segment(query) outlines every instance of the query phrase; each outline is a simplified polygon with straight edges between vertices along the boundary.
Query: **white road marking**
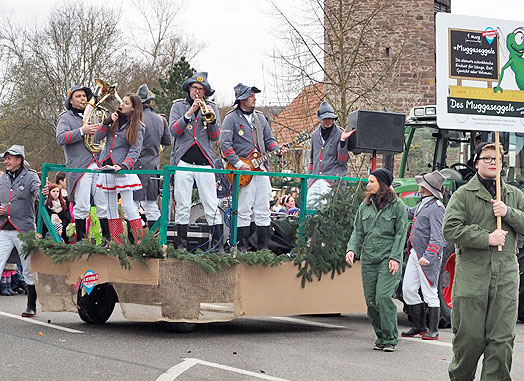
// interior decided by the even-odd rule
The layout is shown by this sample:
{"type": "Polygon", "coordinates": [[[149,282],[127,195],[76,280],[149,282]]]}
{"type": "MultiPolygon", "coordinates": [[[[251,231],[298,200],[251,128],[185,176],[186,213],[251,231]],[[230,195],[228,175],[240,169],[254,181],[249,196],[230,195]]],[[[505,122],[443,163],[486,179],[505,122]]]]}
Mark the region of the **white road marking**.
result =
{"type": "Polygon", "coordinates": [[[275,381],[288,381],[285,379],[279,378],[267,375],[245,370],[224,365],[193,358],[186,358],[182,362],[171,368],[160,376],[156,381],[173,381],[180,375],[184,372],[189,369],[193,366],[198,364],[220,369],[245,375],[261,379],[275,381]]]}
{"type": "Polygon", "coordinates": [[[285,322],[302,324],[307,325],[320,327],[329,328],[344,329],[348,329],[348,327],[347,326],[335,325],[331,324],[312,321],[307,320],[288,317],[266,317],[269,319],[281,321],[285,322]]]}
{"type": "Polygon", "coordinates": [[[413,342],[420,343],[435,345],[448,347],[452,347],[452,343],[440,341],[441,340],[423,340],[420,338],[415,338],[399,337],[400,339],[413,342]]]}
{"type": "Polygon", "coordinates": [[[48,323],[35,320],[31,318],[27,318],[8,313],[0,311],[0,316],[4,316],[17,319],[28,323],[39,325],[59,330],[65,331],[71,333],[85,333],[82,331],[77,330],[48,323]]]}

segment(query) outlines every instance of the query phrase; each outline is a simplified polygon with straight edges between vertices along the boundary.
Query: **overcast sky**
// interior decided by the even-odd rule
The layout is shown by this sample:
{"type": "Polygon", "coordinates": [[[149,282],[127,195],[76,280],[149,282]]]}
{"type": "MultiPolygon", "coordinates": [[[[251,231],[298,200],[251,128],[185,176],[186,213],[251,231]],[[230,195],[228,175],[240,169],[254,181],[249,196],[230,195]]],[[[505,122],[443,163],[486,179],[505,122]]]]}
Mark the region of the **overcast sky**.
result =
{"type": "MultiPolygon", "coordinates": [[[[183,17],[179,19],[186,33],[205,43],[206,47],[192,62],[192,67],[209,72],[209,81],[216,90],[217,101],[229,103],[233,98],[233,87],[239,82],[262,88],[261,103],[269,103],[274,100],[271,90],[273,83],[272,75],[274,63],[269,56],[276,46],[282,46],[282,42],[271,33],[277,26],[277,19],[270,14],[271,7],[266,0],[200,0],[184,2],[183,17]],[[206,20],[214,20],[208,24],[206,20]]],[[[477,16],[522,21],[524,27],[524,0],[452,0],[452,13],[477,16]]],[[[38,23],[50,16],[50,9],[61,0],[1,0],[2,11],[12,11],[13,20],[38,23]]],[[[293,16],[293,6],[301,0],[282,0],[277,3],[293,16]]],[[[102,3],[118,6],[123,0],[106,0],[102,3]]],[[[87,3],[100,3],[101,0],[83,0],[87,3]]]]}

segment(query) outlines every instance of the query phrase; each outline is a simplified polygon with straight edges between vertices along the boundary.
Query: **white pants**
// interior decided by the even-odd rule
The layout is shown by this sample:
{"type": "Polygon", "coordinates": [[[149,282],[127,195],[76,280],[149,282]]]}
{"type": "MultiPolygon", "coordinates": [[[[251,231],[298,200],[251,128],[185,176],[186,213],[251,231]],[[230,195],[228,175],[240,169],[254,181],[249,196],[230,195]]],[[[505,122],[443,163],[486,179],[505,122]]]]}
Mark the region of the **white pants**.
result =
{"type": "Polygon", "coordinates": [[[146,217],[148,222],[157,220],[160,218],[161,214],[156,201],[152,200],[146,200],[148,199],[140,201],[135,201],[135,203],[137,207],[137,210],[140,206],[144,209],[146,217]]]}
{"type": "Polygon", "coordinates": [[[270,209],[271,187],[270,178],[267,176],[253,176],[252,180],[247,186],[240,188],[239,194],[238,211],[238,227],[243,227],[250,226],[251,222],[251,217],[254,212],[255,224],[258,226],[269,226],[271,221],[270,216],[270,209]]]}
{"type": "MultiPolygon", "coordinates": [[[[74,198],[73,215],[75,219],[86,219],[89,213],[91,205],[91,195],[93,194],[96,187],[96,182],[98,177],[98,173],[84,173],[82,177],[78,181],[75,188],[74,194],[74,198]]],[[[93,169],[98,167],[95,161],[86,168],[89,169],[93,169]]]]}
{"type": "Polygon", "coordinates": [[[438,295],[437,285],[431,287],[421,267],[418,262],[418,258],[414,249],[412,248],[409,256],[404,275],[402,291],[403,291],[403,298],[406,304],[413,305],[423,303],[418,292],[421,288],[424,300],[428,305],[430,307],[440,307],[440,303],[438,295]]]}
{"type": "MultiPolygon", "coordinates": [[[[215,176],[214,173],[200,172],[175,171],[174,193],[176,205],[175,220],[175,224],[189,224],[190,211],[191,207],[193,183],[196,182],[200,200],[202,203],[207,222],[209,226],[222,224],[222,217],[219,208],[219,201],[217,197],[215,176]]],[[[190,164],[180,160],[177,166],[201,169],[212,169],[211,166],[198,165],[190,164]]]]}
{"type": "Polygon", "coordinates": [[[322,179],[318,179],[308,188],[307,195],[307,208],[314,208],[320,206],[324,206],[326,203],[324,199],[318,206],[317,204],[320,198],[331,191],[331,186],[326,180],[322,179]]]}
{"type": "Polygon", "coordinates": [[[30,285],[34,285],[36,278],[36,274],[30,271],[30,255],[26,259],[22,253],[22,241],[17,237],[19,233],[17,230],[0,230],[0,275],[3,271],[6,263],[10,255],[13,248],[16,247],[19,254],[20,259],[23,269],[23,273],[25,280],[26,284],[30,285]]]}

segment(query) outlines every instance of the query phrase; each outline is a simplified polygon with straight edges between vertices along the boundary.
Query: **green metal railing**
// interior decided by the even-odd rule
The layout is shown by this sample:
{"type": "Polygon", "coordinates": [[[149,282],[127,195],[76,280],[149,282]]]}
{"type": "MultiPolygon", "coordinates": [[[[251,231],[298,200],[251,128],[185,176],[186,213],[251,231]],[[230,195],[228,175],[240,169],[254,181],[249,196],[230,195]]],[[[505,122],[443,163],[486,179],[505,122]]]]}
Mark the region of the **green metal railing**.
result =
{"type": "MultiPolygon", "coordinates": [[[[307,209],[306,205],[307,201],[307,179],[321,179],[337,181],[340,180],[350,182],[368,181],[360,178],[333,176],[272,172],[250,171],[202,168],[197,170],[193,168],[173,166],[165,166],[160,170],[122,170],[117,173],[122,174],[147,174],[161,176],[165,179],[170,179],[173,174],[177,171],[204,172],[233,175],[232,190],[232,214],[230,230],[230,242],[237,243],[237,223],[239,184],[239,175],[245,175],[264,176],[294,178],[300,179],[299,230],[307,215],[317,213],[312,209],[307,209]]],[[[167,243],[167,235],[169,210],[170,192],[170,181],[163,181],[162,194],[161,217],[150,230],[153,231],[160,225],[160,243],[163,245],[167,243]]],[[[43,224],[45,224],[53,240],[59,243],[60,239],[52,225],[51,220],[45,208],[45,198],[41,190],[38,209],[37,232],[42,234],[43,228],[43,224]]],[[[63,165],[47,163],[42,164],[42,171],[41,178],[46,180],[48,172],[70,172],[93,173],[102,173],[98,170],[91,170],[83,168],[67,168],[63,165]]]]}

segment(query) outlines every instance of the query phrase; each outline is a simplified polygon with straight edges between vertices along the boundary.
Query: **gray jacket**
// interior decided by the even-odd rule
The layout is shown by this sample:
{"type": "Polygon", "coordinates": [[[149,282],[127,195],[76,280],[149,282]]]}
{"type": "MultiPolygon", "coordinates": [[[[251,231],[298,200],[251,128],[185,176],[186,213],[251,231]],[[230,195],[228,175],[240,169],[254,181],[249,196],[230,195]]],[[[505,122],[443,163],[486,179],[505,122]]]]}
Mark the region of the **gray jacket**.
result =
{"type": "Polygon", "coordinates": [[[205,101],[214,111],[216,118],[215,123],[204,126],[202,119],[201,111],[199,110],[196,117],[192,114],[188,124],[185,120],[184,116],[191,106],[187,99],[179,99],[174,101],[170,112],[169,125],[169,129],[171,133],[175,138],[174,148],[175,152],[175,166],[179,162],[182,157],[194,144],[197,144],[201,151],[208,161],[210,166],[214,167],[215,155],[211,142],[218,140],[220,132],[221,121],[217,106],[213,102],[205,101]]]}
{"type": "MultiPolygon", "coordinates": [[[[63,146],[66,160],[66,167],[71,168],[86,168],[92,163],[96,161],[95,156],[84,146],[84,137],[81,132],[82,122],[82,117],[70,110],[59,115],[56,131],[56,138],[57,144],[63,146]]],[[[66,179],[68,193],[73,201],[75,188],[78,181],[83,175],[83,173],[77,172],[66,172],[66,179]]]]}
{"type": "MultiPolygon", "coordinates": [[[[171,143],[171,138],[168,127],[167,122],[164,117],[159,115],[149,106],[144,106],[143,118],[146,126],[143,138],[142,150],[139,157],[134,166],[134,169],[158,169],[160,145],[169,146],[171,143]]],[[[151,200],[156,200],[159,192],[159,185],[158,176],[153,176],[146,174],[139,174],[138,176],[142,184],[142,189],[133,192],[134,201],[141,201],[146,199],[151,200]]]]}
{"type": "Polygon", "coordinates": [[[23,168],[12,184],[8,174],[6,173],[0,176],[0,204],[7,207],[6,213],[0,216],[0,228],[3,228],[8,218],[18,232],[28,232],[32,230],[36,231],[35,220],[35,203],[39,196],[40,184],[40,179],[35,171],[23,168]]]}
{"type": "Polygon", "coordinates": [[[123,167],[123,169],[132,169],[134,166],[140,154],[142,148],[144,131],[145,129],[143,126],[139,127],[137,133],[137,139],[135,144],[131,146],[128,142],[126,136],[126,132],[129,125],[129,121],[116,130],[114,135],[109,133],[109,125],[101,125],[95,133],[95,140],[98,141],[106,137],[107,137],[106,143],[103,152],[100,153],[100,164],[110,158],[111,158],[114,164],[117,164],[123,167]]]}
{"type": "Polygon", "coordinates": [[[273,136],[269,125],[264,115],[260,112],[256,110],[255,111],[263,131],[263,139],[264,147],[258,147],[256,135],[256,127],[249,124],[247,120],[239,109],[235,108],[225,116],[220,137],[220,149],[224,157],[233,166],[239,162],[239,157],[247,158],[253,152],[257,150],[263,154],[267,151],[272,151],[280,148],[276,140],[273,136]]]}
{"type": "Polygon", "coordinates": [[[413,207],[407,207],[408,218],[413,218],[413,224],[409,238],[411,246],[416,251],[418,259],[423,257],[431,263],[429,265],[421,267],[431,286],[437,285],[440,273],[442,258],[445,242],[442,232],[442,226],[444,217],[445,209],[442,203],[436,197],[432,197],[428,201],[421,205],[420,204],[413,207]]]}
{"type": "MultiPolygon", "coordinates": [[[[328,175],[337,176],[346,176],[348,171],[348,166],[347,162],[349,157],[347,140],[343,148],[340,147],[340,139],[343,129],[335,124],[333,130],[328,137],[327,141],[323,141],[321,133],[321,128],[320,124],[311,135],[311,148],[310,161],[308,169],[310,174],[328,175]]],[[[308,179],[308,186],[311,186],[317,179],[308,179]]]]}

